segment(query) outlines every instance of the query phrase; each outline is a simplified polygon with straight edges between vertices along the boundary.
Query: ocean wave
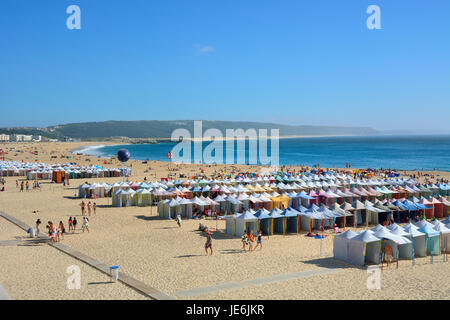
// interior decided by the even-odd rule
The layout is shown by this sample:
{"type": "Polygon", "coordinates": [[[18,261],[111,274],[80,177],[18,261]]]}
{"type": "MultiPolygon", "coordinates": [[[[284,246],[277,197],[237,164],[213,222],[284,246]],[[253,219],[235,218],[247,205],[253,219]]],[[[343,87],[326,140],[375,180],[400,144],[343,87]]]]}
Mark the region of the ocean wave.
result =
{"type": "Polygon", "coordinates": [[[86,155],[90,155],[95,156],[102,155],[102,152],[98,150],[105,147],[105,145],[95,145],[93,146],[85,146],[71,150],[71,153],[80,153],[86,155]]]}

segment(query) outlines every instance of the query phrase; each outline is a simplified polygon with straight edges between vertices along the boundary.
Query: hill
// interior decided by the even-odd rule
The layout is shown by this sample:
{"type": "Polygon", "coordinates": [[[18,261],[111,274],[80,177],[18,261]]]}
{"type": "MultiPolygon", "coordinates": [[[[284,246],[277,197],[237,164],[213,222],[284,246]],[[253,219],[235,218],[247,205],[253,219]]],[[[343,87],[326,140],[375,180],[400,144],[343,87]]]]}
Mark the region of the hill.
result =
{"type": "MultiPolygon", "coordinates": [[[[75,123],[60,125],[46,128],[57,136],[64,136],[76,139],[84,139],[105,138],[121,136],[132,138],[170,138],[172,133],[175,129],[182,128],[186,129],[193,134],[193,120],[187,120],[167,121],[151,120],[141,120],[137,121],[111,121],[97,122],[75,123]]],[[[326,126],[294,126],[269,123],[251,122],[213,121],[202,121],[203,132],[210,128],[214,128],[218,129],[225,135],[226,129],[236,129],[240,128],[246,130],[250,128],[259,129],[279,129],[280,136],[306,136],[329,135],[378,135],[378,131],[368,127],[348,127],[326,126]]]]}

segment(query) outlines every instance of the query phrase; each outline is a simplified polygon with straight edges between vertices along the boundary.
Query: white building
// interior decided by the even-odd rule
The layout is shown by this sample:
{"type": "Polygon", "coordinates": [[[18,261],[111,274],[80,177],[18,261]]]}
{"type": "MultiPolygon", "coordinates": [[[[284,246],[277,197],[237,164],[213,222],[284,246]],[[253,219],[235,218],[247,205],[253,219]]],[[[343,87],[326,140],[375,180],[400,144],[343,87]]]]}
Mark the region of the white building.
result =
{"type": "Polygon", "coordinates": [[[43,138],[39,135],[33,135],[32,138],[33,141],[40,142],[42,139],[43,138]]]}
{"type": "Polygon", "coordinates": [[[10,141],[10,135],[4,134],[0,134],[0,140],[1,142],[5,142],[10,141]]]}
{"type": "Polygon", "coordinates": [[[14,134],[10,136],[10,140],[15,142],[28,141],[32,141],[32,135],[14,134]]]}

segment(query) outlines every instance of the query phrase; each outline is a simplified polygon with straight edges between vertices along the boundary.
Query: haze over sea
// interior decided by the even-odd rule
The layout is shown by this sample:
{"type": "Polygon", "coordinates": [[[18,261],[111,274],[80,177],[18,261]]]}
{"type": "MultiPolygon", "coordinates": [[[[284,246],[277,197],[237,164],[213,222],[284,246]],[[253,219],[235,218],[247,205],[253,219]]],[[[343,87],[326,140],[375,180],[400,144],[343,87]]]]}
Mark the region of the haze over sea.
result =
{"type": "MultiPolygon", "coordinates": [[[[304,165],[313,166],[319,163],[321,168],[329,168],[333,167],[342,168],[349,162],[353,168],[385,168],[411,170],[433,170],[450,171],[450,135],[424,135],[420,136],[384,136],[299,138],[279,139],[279,165],[304,165]]],[[[124,148],[129,150],[132,158],[138,160],[148,160],[169,161],[167,155],[177,143],[171,142],[164,142],[157,144],[143,144],[96,146],[75,151],[94,156],[105,157],[116,156],[119,149],[124,148]]],[[[248,140],[246,146],[246,164],[248,164],[248,140]]],[[[235,162],[236,160],[237,146],[235,141],[235,162]]],[[[270,156],[270,139],[268,145],[268,152],[270,156]]],[[[203,148],[207,145],[211,142],[203,142],[203,148]]],[[[225,159],[226,152],[224,148],[223,154],[225,159]]]]}

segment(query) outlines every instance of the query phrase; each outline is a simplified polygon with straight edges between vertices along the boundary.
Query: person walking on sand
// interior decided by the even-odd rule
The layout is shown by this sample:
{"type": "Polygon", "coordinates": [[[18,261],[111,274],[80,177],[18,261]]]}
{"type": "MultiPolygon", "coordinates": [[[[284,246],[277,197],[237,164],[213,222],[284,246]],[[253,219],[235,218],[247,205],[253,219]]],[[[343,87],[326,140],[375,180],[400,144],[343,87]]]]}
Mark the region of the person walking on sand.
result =
{"type": "Polygon", "coordinates": [[[29,189],[29,183],[27,180],[26,185],[26,190],[28,193],[29,189]]]}
{"type": "Polygon", "coordinates": [[[83,200],[80,205],[81,209],[82,216],[84,216],[85,212],[85,204],[83,200]]]}
{"type": "Polygon", "coordinates": [[[176,218],[178,226],[181,227],[181,216],[179,213],[176,218]]]}
{"type": "Polygon", "coordinates": [[[37,219],[36,224],[36,236],[39,236],[40,228],[41,220],[39,219],[37,219]]]}
{"type": "Polygon", "coordinates": [[[24,190],[24,182],[22,181],[20,185],[20,192],[23,192],[24,190]]]}
{"type": "Polygon", "coordinates": [[[94,216],[96,214],[96,210],[97,206],[95,202],[93,204],[93,208],[94,216]]]}
{"type": "Polygon", "coordinates": [[[85,228],[89,233],[89,221],[87,217],[83,217],[83,223],[82,230],[84,234],[85,228]]]}
{"type": "Polygon", "coordinates": [[[65,229],[64,225],[62,221],[60,221],[59,226],[59,232],[63,240],[64,240],[65,229]]]}
{"type": "Polygon", "coordinates": [[[89,201],[87,205],[88,211],[89,216],[91,216],[91,202],[89,201]]]}
{"type": "Polygon", "coordinates": [[[210,255],[214,254],[213,253],[212,244],[212,240],[211,233],[209,232],[207,232],[206,236],[205,251],[207,256],[208,254],[208,247],[210,250],[210,255]]]}
{"type": "Polygon", "coordinates": [[[69,228],[69,232],[72,231],[73,227],[73,221],[71,216],[70,215],[68,222],[69,228]]]}
{"type": "Polygon", "coordinates": [[[248,245],[248,239],[246,231],[245,230],[241,238],[242,244],[243,244],[243,248],[242,248],[245,252],[246,248],[247,243],[248,245]]]}
{"type": "Polygon", "coordinates": [[[255,247],[255,251],[258,246],[259,246],[261,251],[262,249],[262,234],[261,230],[260,230],[257,237],[257,245],[255,247]]]}
{"type": "Polygon", "coordinates": [[[76,217],[74,217],[72,222],[73,224],[72,233],[74,233],[76,229],[77,221],[76,217]]]}
{"type": "Polygon", "coordinates": [[[252,231],[250,231],[248,235],[249,251],[253,251],[254,236],[252,231]]]}
{"type": "Polygon", "coordinates": [[[49,231],[52,242],[52,243],[56,243],[57,239],[57,230],[55,225],[50,221],[48,221],[49,227],[49,231]]]}

